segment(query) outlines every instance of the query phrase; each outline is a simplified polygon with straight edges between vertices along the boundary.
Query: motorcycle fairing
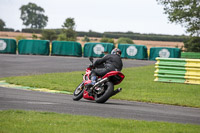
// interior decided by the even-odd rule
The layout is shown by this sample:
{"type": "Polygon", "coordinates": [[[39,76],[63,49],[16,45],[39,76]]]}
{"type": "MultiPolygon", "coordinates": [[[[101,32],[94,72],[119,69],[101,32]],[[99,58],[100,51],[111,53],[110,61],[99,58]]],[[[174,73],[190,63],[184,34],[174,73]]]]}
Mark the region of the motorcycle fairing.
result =
{"type": "Polygon", "coordinates": [[[89,96],[89,95],[88,91],[84,90],[83,97],[85,99],[90,100],[94,100],[96,99],[92,96],[89,96]]]}
{"type": "Polygon", "coordinates": [[[120,84],[118,83],[122,83],[120,82],[126,77],[119,71],[112,71],[103,76],[103,80],[105,78],[109,78],[113,83],[115,85],[120,84]]]}

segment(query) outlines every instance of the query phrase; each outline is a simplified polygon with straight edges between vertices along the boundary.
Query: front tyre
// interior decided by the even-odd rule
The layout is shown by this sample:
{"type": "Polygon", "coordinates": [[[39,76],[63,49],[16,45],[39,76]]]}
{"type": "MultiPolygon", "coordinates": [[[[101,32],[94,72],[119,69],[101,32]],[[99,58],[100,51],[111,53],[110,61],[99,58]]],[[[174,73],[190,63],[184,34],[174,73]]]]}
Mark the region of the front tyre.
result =
{"type": "Polygon", "coordinates": [[[81,82],[75,90],[73,94],[73,100],[77,101],[81,99],[83,97],[84,87],[85,89],[84,84],[84,82],[82,82],[82,84],[81,82]]]}
{"type": "Polygon", "coordinates": [[[98,103],[104,103],[112,96],[114,88],[114,86],[112,82],[106,82],[104,86],[104,92],[101,94],[96,94],[95,97],[95,101],[98,103]]]}

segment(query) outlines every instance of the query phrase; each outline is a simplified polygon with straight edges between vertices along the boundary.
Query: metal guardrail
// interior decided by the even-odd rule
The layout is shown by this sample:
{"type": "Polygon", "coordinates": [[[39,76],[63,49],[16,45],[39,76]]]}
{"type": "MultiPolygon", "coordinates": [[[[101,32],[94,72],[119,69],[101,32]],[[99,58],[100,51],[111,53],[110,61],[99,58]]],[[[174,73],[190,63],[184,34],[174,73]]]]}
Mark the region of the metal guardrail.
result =
{"type": "Polygon", "coordinates": [[[154,73],[155,79],[154,81],[167,82],[183,83],[194,84],[200,84],[200,59],[188,59],[170,58],[156,58],[157,62],[155,63],[155,67],[156,69],[154,73]]]}

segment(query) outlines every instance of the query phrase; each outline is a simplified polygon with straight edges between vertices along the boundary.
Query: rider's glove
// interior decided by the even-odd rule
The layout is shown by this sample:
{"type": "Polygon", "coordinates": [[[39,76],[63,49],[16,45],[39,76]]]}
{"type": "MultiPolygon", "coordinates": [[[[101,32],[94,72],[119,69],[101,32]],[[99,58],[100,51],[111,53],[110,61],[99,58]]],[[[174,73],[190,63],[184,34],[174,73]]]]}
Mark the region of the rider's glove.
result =
{"type": "Polygon", "coordinates": [[[89,65],[89,68],[93,68],[94,67],[91,63],[91,65],[89,65]]]}

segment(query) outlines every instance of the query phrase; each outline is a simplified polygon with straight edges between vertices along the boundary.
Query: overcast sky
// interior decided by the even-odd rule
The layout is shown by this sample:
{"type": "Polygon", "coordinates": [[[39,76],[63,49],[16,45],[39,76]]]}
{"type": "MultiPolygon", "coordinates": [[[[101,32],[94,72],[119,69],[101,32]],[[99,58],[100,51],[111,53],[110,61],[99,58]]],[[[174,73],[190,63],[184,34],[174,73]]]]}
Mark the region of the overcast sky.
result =
{"type": "Polygon", "coordinates": [[[44,14],[48,16],[49,20],[47,26],[44,28],[61,28],[66,18],[71,17],[75,19],[76,27],[76,31],[88,31],[90,30],[98,32],[113,31],[118,31],[125,32],[129,31],[141,33],[149,33],[162,34],[179,35],[186,34],[185,29],[178,24],[170,23],[167,17],[163,12],[163,6],[157,4],[156,0],[0,0],[0,18],[6,23],[6,27],[10,28],[14,28],[16,30],[20,30],[26,26],[22,25],[22,21],[20,18],[20,11],[19,9],[22,5],[26,5],[30,2],[34,3],[41,7],[45,10],[44,14]]]}

